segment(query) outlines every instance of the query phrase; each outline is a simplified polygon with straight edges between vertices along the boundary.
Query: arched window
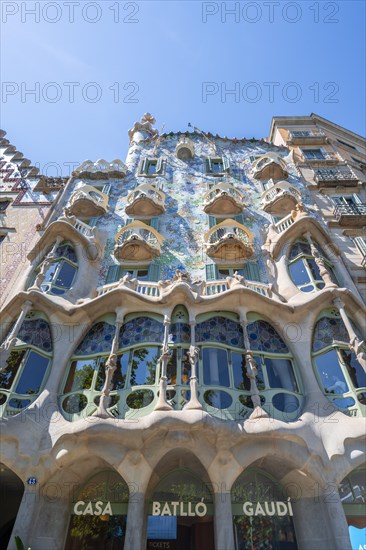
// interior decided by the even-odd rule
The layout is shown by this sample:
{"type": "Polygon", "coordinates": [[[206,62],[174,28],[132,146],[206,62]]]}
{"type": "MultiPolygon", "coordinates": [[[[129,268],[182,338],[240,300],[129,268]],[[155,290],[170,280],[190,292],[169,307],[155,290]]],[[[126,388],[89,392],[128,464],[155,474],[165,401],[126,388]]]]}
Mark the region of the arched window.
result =
{"type": "MultiPolygon", "coordinates": [[[[295,285],[303,292],[313,292],[324,288],[325,284],[308,242],[300,240],[298,240],[293,245],[290,251],[288,263],[288,267],[290,275],[295,285]]],[[[336,282],[332,268],[332,264],[327,260],[324,254],[318,246],[318,248],[320,253],[331,277],[334,282],[336,282]]]]}
{"type": "MultiPolygon", "coordinates": [[[[335,407],[352,416],[366,416],[366,374],[362,367],[357,360],[356,356],[349,346],[349,336],[342,320],[332,311],[324,313],[315,325],[312,348],[314,365],[318,379],[324,393],[335,407]]],[[[353,329],[358,333],[357,327],[353,329]]]]}
{"type": "Polygon", "coordinates": [[[71,511],[71,519],[65,546],[65,550],[71,550],[97,548],[113,549],[118,548],[123,549],[125,540],[127,513],[129,497],[129,491],[126,483],[116,471],[104,471],[95,475],[78,491],[74,491],[74,500],[71,511]]]}
{"type": "Polygon", "coordinates": [[[8,416],[15,415],[32,403],[40,393],[52,360],[52,339],[49,324],[40,313],[31,312],[24,320],[18,334],[16,344],[12,350],[7,361],[6,367],[0,374],[0,414],[8,416]]]}
{"type": "MultiPolygon", "coordinates": [[[[221,316],[213,317],[198,322],[196,328],[196,343],[200,345],[199,381],[202,392],[201,400],[210,412],[226,418],[244,418],[252,412],[253,406],[250,391],[250,381],[246,373],[246,362],[242,327],[233,314],[222,314],[221,316]]],[[[258,368],[257,385],[260,392],[262,404],[270,415],[286,421],[297,419],[300,411],[302,400],[297,379],[295,374],[291,355],[285,343],[270,324],[262,320],[252,320],[247,328],[251,348],[258,368]]]]}
{"type": "Polygon", "coordinates": [[[71,288],[75,280],[78,268],[77,257],[73,245],[67,242],[64,242],[57,248],[53,259],[45,274],[45,278],[41,286],[43,292],[61,296],[71,288]]]}
{"type": "Polygon", "coordinates": [[[180,409],[190,400],[190,392],[189,388],[191,373],[191,366],[187,355],[191,341],[191,328],[189,324],[189,316],[187,310],[184,306],[180,305],[175,307],[172,314],[169,337],[169,343],[170,355],[167,367],[167,399],[175,408],[180,409]]]}
{"type": "MultiPolygon", "coordinates": [[[[164,325],[159,315],[142,317],[128,316],[120,331],[117,365],[112,381],[111,400],[108,407],[113,415],[123,417],[127,414],[136,414],[136,409],[144,409],[144,415],[151,411],[151,407],[147,408],[155,399],[158,389],[158,366],[164,335],[164,325]]],[[[71,360],[69,370],[63,386],[62,405],[63,410],[69,420],[73,420],[90,415],[95,411],[98,405],[105,380],[105,370],[106,362],[110,354],[115,331],[115,315],[107,315],[93,326],[75,351],[71,360]]]]}
{"type": "Polygon", "coordinates": [[[231,493],[235,546],[236,550],[269,549],[275,549],[298,550],[293,522],[293,511],[292,506],[279,483],[267,474],[253,468],[244,471],[234,483],[231,493]]]}

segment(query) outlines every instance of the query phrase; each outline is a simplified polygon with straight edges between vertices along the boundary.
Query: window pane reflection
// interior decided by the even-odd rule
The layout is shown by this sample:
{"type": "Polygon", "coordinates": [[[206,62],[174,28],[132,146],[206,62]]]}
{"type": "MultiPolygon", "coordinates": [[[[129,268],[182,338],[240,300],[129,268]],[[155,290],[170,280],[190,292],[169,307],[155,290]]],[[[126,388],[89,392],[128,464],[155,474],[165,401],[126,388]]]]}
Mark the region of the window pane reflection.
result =
{"type": "Polygon", "coordinates": [[[215,385],[228,387],[230,384],[229,380],[228,363],[227,351],[222,349],[214,348],[203,348],[203,376],[205,385],[215,385]]]}
{"type": "Polygon", "coordinates": [[[298,391],[298,390],[293,370],[291,361],[287,359],[275,358],[263,358],[266,366],[269,382],[270,388],[282,388],[286,389],[290,391],[298,391]]]}
{"type": "Polygon", "coordinates": [[[157,347],[153,347],[151,348],[142,348],[134,350],[131,371],[130,382],[131,386],[147,384],[154,384],[155,382],[156,368],[159,357],[159,351],[157,347]]]}
{"type": "Polygon", "coordinates": [[[20,394],[35,394],[39,392],[43,379],[49,363],[49,359],[33,351],[31,351],[28,356],[15,391],[20,394]]]}
{"type": "Polygon", "coordinates": [[[346,393],[348,391],[348,387],[338,360],[338,356],[336,350],[333,349],[315,358],[315,363],[324,389],[327,393],[340,394],[346,393]]]}

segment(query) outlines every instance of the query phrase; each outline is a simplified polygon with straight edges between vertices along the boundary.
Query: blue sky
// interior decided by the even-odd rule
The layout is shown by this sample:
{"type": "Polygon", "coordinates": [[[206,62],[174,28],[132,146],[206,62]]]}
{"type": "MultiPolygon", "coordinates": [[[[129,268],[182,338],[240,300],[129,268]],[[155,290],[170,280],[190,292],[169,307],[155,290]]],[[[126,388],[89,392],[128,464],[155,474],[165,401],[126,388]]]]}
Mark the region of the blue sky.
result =
{"type": "Polygon", "coordinates": [[[29,158],[50,174],[70,172],[67,163],[100,158],[125,158],[128,145],[127,131],[147,110],[156,117],[159,130],[165,123],[165,131],[187,129],[188,121],[204,130],[230,137],[267,137],[272,115],[302,115],[314,112],[365,136],[365,3],[361,1],[319,2],[315,1],[231,2],[163,1],[121,2],[117,1],[33,2],[3,0],[2,4],[1,75],[2,80],[1,125],[8,133],[8,138],[29,158]],[[26,93],[32,89],[36,90],[35,94],[26,93]]]}

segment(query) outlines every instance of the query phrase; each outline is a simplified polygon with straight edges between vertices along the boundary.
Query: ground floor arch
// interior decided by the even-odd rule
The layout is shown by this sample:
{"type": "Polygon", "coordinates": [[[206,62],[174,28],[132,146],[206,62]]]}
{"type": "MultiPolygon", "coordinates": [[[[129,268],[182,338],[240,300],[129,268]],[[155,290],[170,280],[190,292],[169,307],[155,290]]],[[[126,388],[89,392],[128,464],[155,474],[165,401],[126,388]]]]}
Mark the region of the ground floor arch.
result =
{"type": "Polygon", "coordinates": [[[4,464],[0,462],[0,548],[7,548],[9,541],[10,541],[20,505],[23,497],[24,489],[24,483],[11,469],[4,464]]]}

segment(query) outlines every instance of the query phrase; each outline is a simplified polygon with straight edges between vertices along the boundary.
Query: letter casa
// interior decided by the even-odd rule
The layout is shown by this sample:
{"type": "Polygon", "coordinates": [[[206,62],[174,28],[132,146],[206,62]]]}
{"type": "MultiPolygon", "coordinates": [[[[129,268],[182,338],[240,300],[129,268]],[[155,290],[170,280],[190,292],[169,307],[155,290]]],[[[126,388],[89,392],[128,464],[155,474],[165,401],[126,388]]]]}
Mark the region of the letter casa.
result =
{"type": "Polygon", "coordinates": [[[83,501],[78,501],[74,506],[74,515],[93,515],[97,516],[104,515],[113,515],[112,511],[111,502],[103,503],[102,501],[90,502],[86,503],[83,501]]]}

